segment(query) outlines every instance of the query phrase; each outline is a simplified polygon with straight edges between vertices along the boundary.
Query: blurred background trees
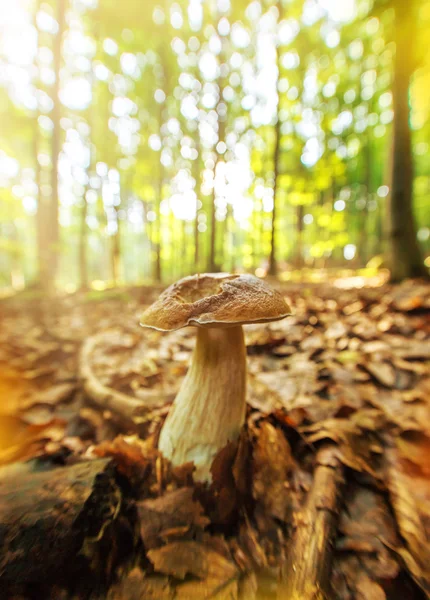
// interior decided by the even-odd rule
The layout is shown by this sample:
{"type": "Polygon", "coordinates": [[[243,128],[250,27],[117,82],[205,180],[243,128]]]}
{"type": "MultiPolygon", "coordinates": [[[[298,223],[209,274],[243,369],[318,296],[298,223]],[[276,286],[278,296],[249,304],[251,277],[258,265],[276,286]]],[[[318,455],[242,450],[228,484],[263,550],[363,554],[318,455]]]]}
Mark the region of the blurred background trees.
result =
{"type": "Polygon", "coordinates": [[[2,0],[0,30],[0,286],[18,289],[36,282],[46,290],[55,285],[69,289],[169,280],[200,270],[241,270],[282,275],[293,269],[389,264],[394,279],[425,274],[430,264],[430,46],[430,0],[341,0],[146,0],[123,0],[120,5],[112,0],[2,0]]]}

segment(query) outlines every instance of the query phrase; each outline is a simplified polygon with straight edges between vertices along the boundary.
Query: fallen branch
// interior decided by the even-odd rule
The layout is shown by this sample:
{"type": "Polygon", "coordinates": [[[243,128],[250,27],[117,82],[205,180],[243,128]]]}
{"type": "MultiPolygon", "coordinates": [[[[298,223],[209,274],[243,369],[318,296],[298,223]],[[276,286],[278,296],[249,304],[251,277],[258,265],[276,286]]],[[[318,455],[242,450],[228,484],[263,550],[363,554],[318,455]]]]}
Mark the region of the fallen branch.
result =
{"type": "Polygon", "coordinates": [[[86,339],[81,348],[79,360],[79,375],[86,394],[93,402],[105,410],[110,410],[129,420],[139,417],[145,416],[146,412],[152,412],[163,407],[167,403],[173,401],[175,393],[170,392],[163,395],[158,392],[148,390],[143,397],[136,398],[115,390],[101,383],[94,373],[91,367],[91,357],[95,349],[103,338],[105,334],[102,332],[86,339]]]}
{"type": "Polygon", "coordinates": [[[317,453],[313,484],[308,496],[303,514],[299,515],[297,528],[293,537],[282,573],[282,580],[279,587],[278,600],[320,600],[332,597],[328,591],[331,568],[331,542],[335,534],[343,477],[342,467],[336,456],[334,446],[325,446],[317,453]]]}
{"type": "Polygon", "coordinates": [[[15,464],[0,473],[0,581],[12,585],[33,582],[45,583],[53,580],[66,579],[74,570],[84,566],[86,560],[82,554],[84,543],[100,539],[107,526],[115,520],[121,506],[121,495],[110,466],[110,460],[100,459],[40,472],[34,472],[15,464]]]}

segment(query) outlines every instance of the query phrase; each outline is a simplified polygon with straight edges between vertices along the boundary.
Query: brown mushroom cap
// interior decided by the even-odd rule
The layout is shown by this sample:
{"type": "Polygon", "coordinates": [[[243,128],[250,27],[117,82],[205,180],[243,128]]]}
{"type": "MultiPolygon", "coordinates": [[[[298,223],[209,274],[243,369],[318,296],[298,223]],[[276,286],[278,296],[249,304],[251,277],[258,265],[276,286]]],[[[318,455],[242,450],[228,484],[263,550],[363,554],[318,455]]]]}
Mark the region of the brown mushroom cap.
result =
{"type": "Polygon", "coordinates": [[[208,273],[183,278],[165,290],[154,304],[149,307],[143,314],[140,322],[142,326],[164,331],[176,330],[190,325],[200,327],[226,327],[251,323],[263,323],[282,319],[290,314],[290,309],[281,294],[269,286],[263,281],[251,275],[235,275],[223,273],[208,273]]]}

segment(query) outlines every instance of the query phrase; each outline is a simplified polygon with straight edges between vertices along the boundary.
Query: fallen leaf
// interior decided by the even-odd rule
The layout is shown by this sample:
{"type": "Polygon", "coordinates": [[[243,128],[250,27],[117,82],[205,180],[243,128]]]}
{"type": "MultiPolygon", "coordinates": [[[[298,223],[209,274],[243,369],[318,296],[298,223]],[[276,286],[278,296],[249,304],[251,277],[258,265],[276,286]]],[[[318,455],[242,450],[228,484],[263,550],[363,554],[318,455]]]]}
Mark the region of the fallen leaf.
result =
{"type": "Polygon", "coordinates": [[[202,531],[210,522],[208,518],[203,515],[203,509],[199,502],[193,500],[194,488],[187,487],[175,491],[169,492],[158,498],[146,500],[137,503],[140,525],[141,536],[146,548],[150,549],[160,545],[174,535],[176,529],[182,538],[194,536],[198,530],[202,531]]]}
{"type": "Polygon", "coordinates": [[[386,595],[382,587],[376,582],[371,580],[369,576],[365,573],[361,573],[356,584],[356,600],[386,600],[386,595]]]}
{"type": "Polygon", "coordinates": [[[19,417],[8,415],[0,415],[0,465],[11,463],[20,460],[22,461],[38,455],[43,448],[47,441],[57,441],[63,438],[66,423],[59,419],[53,419],[42,424],[29,424],[19,417]]]}
{"type": "Polygon", "coordinates": [[[3,414],[14,414],[19,410],[26,397],[34,392],[34,387],[31,382],[24,378],[22,371],[6,366],[2,366],[2,372],[0,380],[0,398],[3,414]]]}
{"type": "Polygon", "coordinates": [[[143,481],[149,473],[155,460],[157,453],[150,445],[143,442],[135,436],[127,437],[119,436],[110,442],[103,442],[94,448],[94,455],[101,457],[113,457],[117,465],[118,471],[127,477],[136,485],[143,482],[143,481]]]}
{"type": "Polygon", "coordinates": [[[182,583],[176,587],[176,598],[181,598],[185,600],[203,600],[209,598],[213,598],[217,600],[236,600],[238,597],[238,583],[236,579],[225,581],[222,578],[221,580],[215,577],[208,577],[202,581],[193,581],[182,583]]]}
{"type": "Polygon", "coordinates": [[[156,571],[170,575],[183,580],[187,574],[201,579],[209,578],[218,580],[219,585],[225,583],[234,578],[238,577],[238,571],[236,566],[233,562],[204,543],[193,541],[180,541],[168,544],[160,548],[151,550],[147,553],[148,557],[153,564],[156,571]]]}
{"type": "Polygon", "coordinates": [[[68,382],[55,385],[45,390],[39,391],[33,394],[20,405],[20,410],[23,411],[37,404],[44,404],[54,406],[69,399],[76,389],[76,383],[71,383],[68,382]]]}
{"type": "Polygon", "coordinates": [[[385,496],[376,489],[355,485],[349,491],[345,500],[345,507],[341,514],[338,527],[341,534],[336,543],[337,550],[366,555],[372,555],[372,560],[369,565],[373,579],[379,579],[390,580],[396,578],[400,571],[399,562],[394,559],[387,547],[395,546],[399,544],[396,528],[396,524],[391,514],[385,496]]]}
{"type": "Polygon", "coordinates": [[[265,420],[260,425],[256,442],[253,449],[252,470],[252,490],[254,499],[272,516],[281,520],[287,520],[290,507],[289,477],[295,466],[290,447],[283,433],[265,420]]]}
{"type": "Polygon", "coordinates": [[[396,384],[396,371],[392,364],[384,362],[367,361],[362,363],[363,368],[367,371],[380,383],[385,386],[389,388],[394,388],[396,384]]]}
{"type": "Polygon", "coordinates": [[[147,576],[139,567],[135,567],[132,571],[117,584],[111,587],[107,596],[107,600],[173,600],[174,592],[167,577],[157,575],[147,576]]]}
{"type": "Polygon", "coordinates": [[[383,426],[385,422],[384,414],[380,410],[368,409],[357,411],[348,418],[328,419],[310,426],[301,427],[300,431],[304,434],[308,443],[313,444],[329,439],[335,442],[338,446],[338,457],[344,465],[360,472],[366,472],[378,479],[382,479],[378,471],[378,456],[383,452],[377,433],[383,426]]]}
{"type": "Polygon", "coordinates": [[[421,476],[430,477],[430,437],[424,433],[419,431],[406,431],[396,439],[396,444],[403,467],[407,472],[408,470],[412,476],[413,470],[413,466],[418,467],[421,476]]]}
{"type": "Polygon", "coordinates": [[[407,472],[395,449],[387,451],[388,466],[386,476],[391,503],[393,507],[400,533],[406,544],[405,548],[398,548],[397,550],[404,560],[412,576],[425,592],[430,596],[430,478],[407,472]]]}

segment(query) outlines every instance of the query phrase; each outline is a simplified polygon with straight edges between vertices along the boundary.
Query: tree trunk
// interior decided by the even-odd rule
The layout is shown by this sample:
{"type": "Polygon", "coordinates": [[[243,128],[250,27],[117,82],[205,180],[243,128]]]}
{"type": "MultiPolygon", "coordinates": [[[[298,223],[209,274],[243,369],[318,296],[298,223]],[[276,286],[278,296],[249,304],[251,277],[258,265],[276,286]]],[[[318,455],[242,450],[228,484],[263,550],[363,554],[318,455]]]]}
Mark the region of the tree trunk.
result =
{"type": "Polygon", "coordinates": [[[59,94],[60,88],[60,74],[62,59],[62,43],[65,26],[65,22],[66,0],[58,0],[57,5],[57,12],[58,30],[54,38],[53,55],[53,66],[55,77],[53,89],[53,106],[51,117],[53,124],[53,129],[51,141],[51,157],[52,161],[51,178],[51,199],[48,211],[47,220],[48,251],[47,264],[47,284],[49,288],[54,289],[58,264],[59,242],[59,205],[58,182],[58,164],[61,147],[61,129],[60,125],[61,111],[59,94]]]}
{"type": "MultiPolygon", "coordinates": [[[[37,107],[34,117],[33,126],[33,151],[34,159],[35,181],[37,189],[36,195],[37,205],[36,224],[38,272],[37,279],[38,285],[43,289],[47,288],[48,275],[47,274],[47,253],[46,208],[44,199],[41,193],[41,169],[38,158],[40,146],[40,136],[38,118],[39,114],[39,108],[37,107]]],[[[34,5],[33,24],[38,36],[37,45],[39,48],[39,33],[37,27],[36,17],[40,7],[39,1],[34,5]]],[[[35,64],[37,75],[37,83],[39,83],[39,64],[36,54],[35,64]]]]}
{"type": "Polygon", "coordinates": [[[38,158],[40,143],[39,125],[37,118],[38,111],[34,120],[33,141],[34,162],[35,176],[35,181],[37,189],[36,195],[37,203],[36,225],[37,237],[38,278],[38,284],[42,289],[46,289],[48,280],[47,267],[47,243],[46,220],[46,208],[43,197],[41,193],[41,170],[38,158]]]}
{"type": "Polygon", "coordinates": [[[82,197],[82,201],[83,203],[80,216],[80,222],[79,243],[78,252],[79,270],[80,290],[88,290],[88,280],[87,257],[87,223],[86,223],[88,208],[85,192],[82,197]]]}
{"type": "Polygon", "coordinates": [[[153,275],[156,282],[161,282],[162,278],[161,253],[161,225],[160,221],[161,217],[160,206],[162,198],[163,177],[164,169],[160,162],[160,172],[158,186],[158,197],[155,203],[155,211],[156,217],[153,223],[152,228],[154,239],[154,250],[155,254],[154,269],[153,275]]]}
{"type": "MultiPolygon", "coordinates": [[[[276,228],[277,208],[277,198],[280,152],[281,130],[280,107],[280,96],[277,90],[277,101],[276,122],[274,131],[275,133],[275,139],[273,157],[273,170],[274,174],[273,195],[273,206],[271,228],[271,237],[268,275],[276,276],[278,272],[277,257],[277,233],[276,228]]],[[[280,41],[277,39],[276,48],[276,61],[278,73],[277,80],[277,84],[280,77],[281,67],[281,60],[280,41]]],[[[277,2],[278,14],[278,25],[283,17],[283,6],[280,0],[277,2]]]]}
{"type": "MultiPolygon", "coordinates": [[[[210,249],[209,261],[208,272],[217,272],[216,257],[216,205],[215,203],[216,199],[215,184],[214,186],[213,195],[212,199],[211,208],[211,226],[210,249]]],[[[214,170],[214,180],[215,178],[215,174],[216,164],[214,170]]]]}
{"type": "MultiPolygon", "coordinates": [[[[160,206],[163,198],[163,188],[165,172],[164,167],[161,161],[161,154],[160,156],[158,167],[157,196],[155,202],[155,211],[156,217],[153,223],[152,230],[153,231],[154,251],[153,277],[156,282],[161,282],[162,278],[161,249],[161,238],[162,234],[160,206]]],[[[162,75],[160,85],[165,91],[166,97],[169,97],[169,84],[167,68],[167,60],[164,46],[160,45],[159,50],[160,61],[162,70],[162,75]]],[[[158,125],[160,138],[162,138],[162,128],[165,115],[164,116],[163,104],[159,104],[158,125]]]]}
{"type": "Polygon", "coordinates": [[[416,226],[413,211],[413,162],[411,140],[409,94],[410,81],[414,70],[413,49],[417,31],[416,14],[409,2],[405,3],[401,0],[396,0],[395,5],[395,30],[396,52],[394,63],[393,102],[394,113],[393,128],[391,185],[388,216],[389,260],[391,271],[391,279],[396,282],[409,277],[416,277],[428,275],[425,269],[416,235],[416,226]]]}
{"type": "Polygon", "coordinates": [[[358,250],[363,266],[367,264],[369,257],[370,244],[369,235],[369,215],[368,204],[370,200],[372,191],[372,157],[371,136],[369,131],[368,133],[366,143],[363,151],[364,169],[365,172],[364,177],[364,181],[366,188],[366,205],[362,208],[361,229],[359,239],[359,246],[358,250]]]}
{"type": "Polygon", "coordinates": [[[277,234],[276,229],[277,207],[277,196],[278,182],[279,168],[281,125],[279,115],[279,99],[278,102],[278,110],[277,119],[275,127],[275,144],[273,158],[274,181],[273,190],[273,205],[271,225],[271,239],[270,246],[269,269],[268,273],[272,276],[276,276],[278,271],[277,262],[277,234]]]}
{"type": "Polygon", "coordinates": [[[199,228],[198,230],[199,222],[198,218],[199,216],[199,209],[200,179],[200,155],[199,132],[197,127],[195,141],[198,154],[197,158],[193,162],[193,177],[195,181],[195,185],[194,189],[196,194],[196,212],[194,224],[194,259],[195,271],[199,272],[200,249],[199,246],[199,228]]]}
{"type": "MultiPolygon", "coordinates": [[[[236,273],[238,258],[238,251],[240,247],[237,243],[237,232],[236,223],[234,219],[233,208],[231,204],[227,204],[227,213],[225,222],[224,245],[229,248],[230,260],[230,266],[228,270],[232,273],[236,273]]],[[[223,269],[224,267],[224,259],[223,261],[223,269]]]]}
{"type": "MultiPolygon", "coordinates": [[[[218,164],[224,155],[219,153],[216,146],[215,148],[216,156],[214,167],[214,185],[211,212],[211,234],[210,243],[209,266],[209,272],[216,272],[220,270],[220,266],[216,259],[216,241],[217,237],[216,204],[216,198],[217,200],[215,185],[216,172],[218,164]]],[[[226,44],[225,37],[221,36],[221,50],[219,55],[220,67],[220,74],[218,80],[218,104],[217,108],[218,116],[218,141],[216,145],[217,146],[221,143],[225,143],[226,131],[226,126],[227,114],[220,114],[219,106],[224,103],[223,95],[226,84],[225,77],[222,75],[221,68],[226,59],[225,52],[225,46],[226,44]]]]}
{"type": "Polygon", "coordinates": [[[296,240],[295,257],[295,263],[296,267],[301,267],[303,264],[303,228],[304,206],[301,204],[297,206],[296,213],[296,240]]]}
{"type": "Polygon", "coordinates": [[[182,277],[189,274],[188,256],[187,247],[188,243],[187,228],[187,221],[182,219],[181,226],[181,258],[179,272],[180,276],[182,277]]]}
{"type": "MultiPolygon", "coordinates": [[[[79,269],[80,289],[85,290],[89,288],[88,275],[87,252],[87,246],[88,230],[87,225],[88,205],[86,197],[86,191],[90,189],[90,177],[93,164],[94,153],[92,144],[94,119],[93,103],[91,102],[87,112],[88,112],[88,116],[89,136],[88,141],[90,156],[87,173],[88,179],[88,183],[85,187],[85,191],[82,198],[83,204],[80,217],[79,251],[79,269]]],[[[94,77],[92,68],[89,77],[92,89],[94,85],[94,77]]]]}
{"type": "Polygon", "coordinates": [[[118,286],[121,278],[120,268],[121,248],[121,241],[120,222],[118,216],[118,210],[115,206],[115,214],[117,229],[115,233],[112,237],[111,257],[111,261],[112,277],[114,286],[118,286]]]}
{"type": "Polygon", "coordinates": [[[142,201],[144,208],[144,232],[146,236],[148,253],[147,251],[147,260],[145,265],[143,265],[143,272],[144,278],[148,277],[148,279],[151,279],[153,275],[153,258],[155,250],[153,240],[153,225],[152,221],[148,220],[147,214],[151,212],[152,206],[149,202],[147,205],[143,199],[142,201]]]}

